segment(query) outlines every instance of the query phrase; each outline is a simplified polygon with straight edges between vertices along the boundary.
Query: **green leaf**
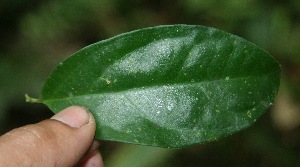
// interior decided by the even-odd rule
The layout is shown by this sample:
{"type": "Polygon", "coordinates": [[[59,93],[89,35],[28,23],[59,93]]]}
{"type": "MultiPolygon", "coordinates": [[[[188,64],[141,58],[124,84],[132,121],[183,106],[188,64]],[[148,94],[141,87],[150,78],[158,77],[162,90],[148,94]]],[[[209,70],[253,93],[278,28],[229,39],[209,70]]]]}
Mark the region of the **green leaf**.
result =
{"type": "Polygon", "coordinates": [[[45,83],[40,100],[56,113],[65,108],[72,105],[84,106],[93,113],[96,119],[97,127],[95,139],[110,140],[130,143],[163,147],[181,147],[203,142],[215,140],[243,129],[249,126],[271,106],[278,90],[281,70],[279,64],[267,53],[253,44],[241,38],[216,29],[201,26],[179,25],[161,26],[143,29],[123,34],[94,44],[82,49],[59,64],[45,83]]]}

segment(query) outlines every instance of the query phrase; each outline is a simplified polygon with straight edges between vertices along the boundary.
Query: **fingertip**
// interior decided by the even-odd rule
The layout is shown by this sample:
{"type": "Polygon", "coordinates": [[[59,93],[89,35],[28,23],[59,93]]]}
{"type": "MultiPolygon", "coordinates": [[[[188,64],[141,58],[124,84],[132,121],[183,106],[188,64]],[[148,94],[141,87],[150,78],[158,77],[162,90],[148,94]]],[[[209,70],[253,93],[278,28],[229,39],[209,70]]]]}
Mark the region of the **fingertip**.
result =
{"type": "Polygon", "coordinates": [[[96,150],[92,153],[85,159],[84,160],[81,164],[80,167],[104,167],[104,166],[101,154],[100,153],[98,150],[96,150]]]}
{"type": "Polygon", "coordinates": [[[100,142],[96,140],[94,140],[91,145],[89,149],[86,154],[89,154],[93,152],[99,148],[100,144],[100,142]]]}

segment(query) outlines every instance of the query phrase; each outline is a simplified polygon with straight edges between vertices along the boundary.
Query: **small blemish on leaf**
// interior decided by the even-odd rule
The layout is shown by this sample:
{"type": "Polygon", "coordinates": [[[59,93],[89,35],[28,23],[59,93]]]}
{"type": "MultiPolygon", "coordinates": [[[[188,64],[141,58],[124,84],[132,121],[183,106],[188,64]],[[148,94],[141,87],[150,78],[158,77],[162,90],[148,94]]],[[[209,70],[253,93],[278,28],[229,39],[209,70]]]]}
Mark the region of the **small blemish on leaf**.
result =
{"type": "Polygon", "coordinates": [[[249,118],[253,118],[252,117],[251,111],[247,111],[247,114],[249,118]]]}
{"type": "Polygon", "coordinates": [[[104,80],[107,84],[108,86],[111,82],[109,79],[101,77],[100,78],[99,76],[100,80],[104,80]]]}

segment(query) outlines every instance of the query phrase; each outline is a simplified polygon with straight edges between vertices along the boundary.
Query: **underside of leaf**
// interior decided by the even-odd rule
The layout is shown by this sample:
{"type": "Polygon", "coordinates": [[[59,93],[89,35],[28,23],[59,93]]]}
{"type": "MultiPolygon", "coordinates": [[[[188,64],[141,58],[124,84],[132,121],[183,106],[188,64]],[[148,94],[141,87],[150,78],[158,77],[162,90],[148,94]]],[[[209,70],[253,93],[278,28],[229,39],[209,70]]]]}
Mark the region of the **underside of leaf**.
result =
{"type": "Polygon", "coordinates": [[[77,52],[58,65],[46,82],[42,90],[41,101],[51,108],[55,113],[71,105],[78,105],[86,107],[94,114],[97,124],[96,139],[118,141],[131,143],[164,147],[181,147],[213,140],[236,132],[249,126],[270,107],[278,91],[280,75],[280,66],[269,54],[251,43],[241,38],[216,29],[201,26],[176,25],[172,26],[161,26],[143,29],[123,34],[91,45],[77,52]]]}

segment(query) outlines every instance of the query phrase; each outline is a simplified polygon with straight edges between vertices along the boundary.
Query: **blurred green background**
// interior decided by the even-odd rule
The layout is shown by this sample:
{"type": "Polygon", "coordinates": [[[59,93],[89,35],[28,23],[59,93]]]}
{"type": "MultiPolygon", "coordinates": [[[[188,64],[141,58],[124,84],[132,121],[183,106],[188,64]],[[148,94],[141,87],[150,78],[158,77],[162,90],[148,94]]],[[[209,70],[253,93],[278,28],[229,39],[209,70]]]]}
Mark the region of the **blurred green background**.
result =
{"type": "Polygon", "coordinates": [[[272,108],[265,114],[250,128],[215,142],[192,146],[184,149],[167,149],[139,146],[106,141],[101,142],[100,149],[107,167],[154,167],[239,166],[300,166],[300,0],[288,0],[284,1],[276,0],[228,0],[224,1],[212,0],[125,0],[26,0],[0,0],[0,124],[0,135],[13,128],[31,123],[35,123],[50,117],[52,114],[47,107],[41,104],[26,104],[24,100],[24,94],[28,93],[31,97],[38,97],[43,83],[58,62],[85,46],[121,33],[145,27],[167,24],[197,24],[218,28],[245,38],[263,48],[273,55],[282,65],[283,71],[280,91],[272,108]]]}

